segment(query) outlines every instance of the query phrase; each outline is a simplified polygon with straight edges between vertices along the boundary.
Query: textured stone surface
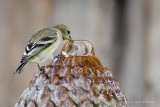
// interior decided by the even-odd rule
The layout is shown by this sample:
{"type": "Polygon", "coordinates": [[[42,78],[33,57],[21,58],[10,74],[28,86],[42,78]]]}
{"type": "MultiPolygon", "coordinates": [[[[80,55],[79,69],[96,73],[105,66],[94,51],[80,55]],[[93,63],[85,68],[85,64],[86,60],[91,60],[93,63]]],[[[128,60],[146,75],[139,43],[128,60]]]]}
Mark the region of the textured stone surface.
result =
{"type": "Polygon", "coordinates": [[[92,55],[82,56],[71,56],[61,55],[57,58],[54,59],[53,63],[45,67],[43,72],[38,72],[31,81],[29,87],[25,89],[21,96],[19,101],[16,103],[15,107],[127,107],[127,104],[126,99],[123,93],[120,89],[119,84],[118,82],[114,80],[112,73],[107,67],[103,67],[99,60],[95,57],[94,52],[92,55]]]}

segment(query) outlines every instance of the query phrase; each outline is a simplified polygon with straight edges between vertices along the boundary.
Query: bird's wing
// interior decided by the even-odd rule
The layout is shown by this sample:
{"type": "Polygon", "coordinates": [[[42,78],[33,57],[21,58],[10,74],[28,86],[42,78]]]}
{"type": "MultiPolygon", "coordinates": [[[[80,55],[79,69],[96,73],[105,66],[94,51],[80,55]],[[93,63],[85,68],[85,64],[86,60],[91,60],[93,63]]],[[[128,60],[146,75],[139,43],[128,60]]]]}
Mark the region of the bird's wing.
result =
{"type": "Polygon", "coordinates": [[[57,40],[57,36],[58,38],[56,30],[48,31],[51,29],[48,29],[44,31],[40,31],[36,34],[31,37],[33,37],[29,42],[29,43],[26,47],[24,53],[23,57],[22,55],[21,63],[23,63],[27,61],[33,57],[34,56],[41,52],[42,50],[48,47],[57,40]],[[44,36],[41,36],[42,35],[44,36]]]}
{"type": "Polygon", "coordinates": [[[32,36],[29,42],[34,43],[35,42],[39,42],[42,38],[50,36],[48,37],[52,36],[50,37],[56,36],[57,32],[55,29],[51,28],[45,28],[43,29],[32,35],[32,36]]]}

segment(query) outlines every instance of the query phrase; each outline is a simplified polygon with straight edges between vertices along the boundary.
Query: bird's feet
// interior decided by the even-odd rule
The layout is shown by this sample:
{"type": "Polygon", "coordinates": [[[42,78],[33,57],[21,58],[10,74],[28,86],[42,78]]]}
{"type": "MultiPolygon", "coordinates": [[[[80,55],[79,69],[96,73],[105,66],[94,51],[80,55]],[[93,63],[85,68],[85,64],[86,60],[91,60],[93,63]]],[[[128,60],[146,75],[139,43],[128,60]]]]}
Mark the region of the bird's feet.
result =
{"type": "Polygon", "coordinates": [[[54,57],[54,59],[58,58],[59,59],[61,55],[59,53],[58,55],[54,57]]]}
{"type": "Polygon", "coordinates": [[[44,72],[45,70],[45,66],[40,67],[40,66],[37,62],[37,65],[40,71],[44,72]]]}
{"type": "Polygon", "coordinates": [[[60,60],[61,55],[59,53],[56,57],[55,55],[54,58],[52,62],[53,65],[54,63],[60,60]]]}

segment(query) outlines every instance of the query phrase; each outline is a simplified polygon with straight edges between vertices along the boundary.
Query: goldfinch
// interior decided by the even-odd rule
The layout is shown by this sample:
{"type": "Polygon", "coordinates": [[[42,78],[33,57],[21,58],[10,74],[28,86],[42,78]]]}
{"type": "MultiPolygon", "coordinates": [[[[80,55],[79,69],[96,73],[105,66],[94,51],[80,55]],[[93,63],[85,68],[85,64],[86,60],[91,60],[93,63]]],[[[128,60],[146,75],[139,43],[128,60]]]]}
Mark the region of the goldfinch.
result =
{"type": "Polygon", "coordinates": [[[33,35],[31,38],[24,51],[24,53],[21,60],[20,65],[17,69],[15,73],[20,74],[22,71],[24,66],[29,63],[34,63],[38,64],[38,68],[39,67],[39,63],[45,61],[45,60],[54,58],[53,55],[53,53],[58,47],[63,40],[70,40],[72,39],[70,35],[70,31],[68,27],[62,24],[60,24],[53,27],[43,29],[34,34],[33,35]]]}

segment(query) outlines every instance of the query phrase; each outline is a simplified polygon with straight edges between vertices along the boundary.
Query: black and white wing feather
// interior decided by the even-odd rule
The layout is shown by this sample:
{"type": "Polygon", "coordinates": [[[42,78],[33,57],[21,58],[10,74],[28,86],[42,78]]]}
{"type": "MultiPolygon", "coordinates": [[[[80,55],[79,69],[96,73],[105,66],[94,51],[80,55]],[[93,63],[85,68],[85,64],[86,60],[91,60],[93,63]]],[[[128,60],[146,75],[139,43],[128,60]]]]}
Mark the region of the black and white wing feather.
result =
{"type": "Polygon", "coordinates": [[[23,57],[22,55],[21,63],[25,62],[29,60],[34,56],[38,54],[42,51],[48,47],[57,40],[57,36],[53,36],[51,37],[46,37],[42,38],[38,41],[34,43],[29,43],[26,47],[24,53],[23,57]]]}
{"type": "Polygon", "coordinates": [[[35,56],[48,47],[57,40],[57,31],[53,29],[46,28],[44,29],[43,29],[38,32],[32,36],[32,38],[29,42],[24,51],[24,55],[23,55],[21,60],[21,64],[16,71],[16,73],[20,74],[23,68],[31,58],[35,56]]]}

